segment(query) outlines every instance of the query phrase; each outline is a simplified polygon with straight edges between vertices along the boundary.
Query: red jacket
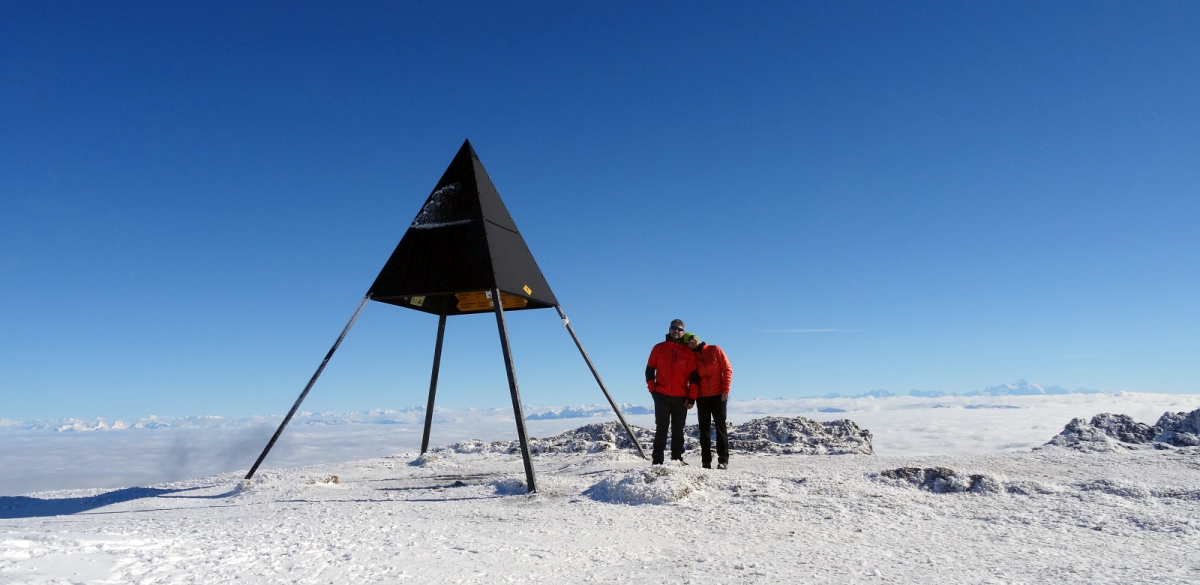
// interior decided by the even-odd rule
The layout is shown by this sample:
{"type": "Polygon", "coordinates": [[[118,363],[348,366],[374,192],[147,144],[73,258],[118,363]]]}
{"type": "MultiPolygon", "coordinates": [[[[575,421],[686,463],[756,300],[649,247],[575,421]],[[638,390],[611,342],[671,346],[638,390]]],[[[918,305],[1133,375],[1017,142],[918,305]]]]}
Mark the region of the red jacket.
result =
{"type": "Polygon", "coordinates": [[[725,353],[719,346],[702,343],[693,353],[696,357],[698,374],[700,379],[698,397],[708,397],[729,393],[731,385],[732,369],[725,353]]]}
{"type": "Polygon", "coordinates": [[[655,345],[651,352],[646,369],[646,378],[650,390],[667,396],[684,397],[693,400],[697,397],[698,379],[694,352],[685,346],[670,340],[655,345]]]}

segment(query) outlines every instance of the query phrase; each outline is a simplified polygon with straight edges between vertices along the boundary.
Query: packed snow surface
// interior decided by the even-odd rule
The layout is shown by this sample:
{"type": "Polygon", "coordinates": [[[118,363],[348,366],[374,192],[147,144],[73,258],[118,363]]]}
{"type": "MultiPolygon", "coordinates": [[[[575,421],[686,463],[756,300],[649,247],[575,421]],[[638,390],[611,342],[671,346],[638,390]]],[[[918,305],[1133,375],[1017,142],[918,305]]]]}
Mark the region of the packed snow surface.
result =
{"type": "Polygon", "coordinates": [[[812,582],[978,582],[1185,583],[1200,572],[1200,448],[1090,453],[1050,446],[1035,452],[960,457],[824,456],[735,453],[729,470],[702,470],[692,453],[689,466],[651,466],[628,450],[545,453],[534,458],[541,492],[527,496],[520,457],[502,453],[407,453],[361,461],[265,471],[244,486],[234,474],[117,491],[77,490],[4,498],[0,518],[0,583],[326,583],[459,582],[463,583],[674,582],[745,583],[812,582]]]}

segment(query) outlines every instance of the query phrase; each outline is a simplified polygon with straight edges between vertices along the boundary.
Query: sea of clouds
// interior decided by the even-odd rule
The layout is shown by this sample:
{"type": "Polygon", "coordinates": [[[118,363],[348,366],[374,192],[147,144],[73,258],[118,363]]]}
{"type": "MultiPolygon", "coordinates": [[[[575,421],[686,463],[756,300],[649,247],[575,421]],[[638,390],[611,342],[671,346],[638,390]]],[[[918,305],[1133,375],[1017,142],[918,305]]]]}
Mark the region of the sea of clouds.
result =
{"type": "MultiPolygon", "coordinates": [[[[1103,412],[1131,415],[1135,420],[1152,424],[1164,413],[1200,409],[1200,394],[1105,393],[1091,390],[1063,391],[1021,381],[961,395],[932,395],[916,392],[901,396],[876,392],[858,395],[792,399],[729,400],[729,420],[736,425],[763,416],[802,416],[821,421],[848,418],[873,434],[876,455],[970,455],[1026,450],[1046,443],[1075,417],[1087,418],[1103,412]]],[[[0,496],[56,489],[125,487],[194,478],[249,468],[281,421],[283,416],[226,417],[208,416],[155,416],[129,420],[77,419],[18,421],[0,420],[0,496]]],[[[423,407],[344,413],[298,412],[265,462],[264,467],[291,467],[371,458],[395,453],[419,451],[425,415],[423,407]]],[[[466,409],[436,408],[430,443],[433,447],[477,438],[485,441],[512,440],[517,435],[512,408],[466,409]]],[[[606,405],[531,406],[524,409],[530,436],[547,437],[593,422],[616,419],[610,406],[606,405]]],[[[630,424],[653,428],[653,410],[645,405],[625,404],[621,408],[630,424]]],[[[696,424],[694,410],[689,413],[689,424],[696,424]]]]}

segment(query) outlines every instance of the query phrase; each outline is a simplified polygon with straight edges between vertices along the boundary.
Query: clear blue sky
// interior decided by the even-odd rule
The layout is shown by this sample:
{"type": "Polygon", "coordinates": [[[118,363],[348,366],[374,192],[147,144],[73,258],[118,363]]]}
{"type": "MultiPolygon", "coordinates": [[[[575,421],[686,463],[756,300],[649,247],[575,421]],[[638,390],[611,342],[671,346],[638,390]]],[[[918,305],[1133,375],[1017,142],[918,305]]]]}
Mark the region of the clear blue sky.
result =
{"type": "MultiPolygon", "coordinates": [[[[0,418],[283,413],[299,393],[465,137],[471,140],[581,338],[620,402],[648,403],[642,379],[645,356],[676,316],[731,355],[738,397],[793,397],[879,389],[965,391],[1014,380],[1119,391],[1200,392],[1200,5],[1194,2],[812,3],[462,3],[59,3],[38,1],[0,6],[0,418]]],[[[306,403],[306,410],[360,410],[424,404],[437,318],[375,303],[369,305],[306,403]]],[[[596,403],[601,395],[552,310],[510,315],[518,378],[527,405],[596,403]]],[[[493,317],[469,316],[449,320],[439,405],[501,407],[509,402],[493,317]]]]}

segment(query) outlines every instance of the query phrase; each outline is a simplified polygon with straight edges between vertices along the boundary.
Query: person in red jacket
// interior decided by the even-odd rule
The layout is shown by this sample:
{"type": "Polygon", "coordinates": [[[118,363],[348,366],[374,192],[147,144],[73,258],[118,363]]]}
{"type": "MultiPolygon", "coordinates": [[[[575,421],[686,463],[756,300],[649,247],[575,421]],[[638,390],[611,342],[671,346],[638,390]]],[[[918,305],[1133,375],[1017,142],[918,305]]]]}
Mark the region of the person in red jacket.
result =
{"type": "Polygon", "coordinates": [[[684,328],[683,321],[676,319],[671,324],[666,339],[653,347],[645,370],[647,386],[654,400],[656,425],[652,457],[652,464],[663,464],[668,427],[671,439],[671,459],[682,462],[684,446],[684,428],[687,411],[695,402],[699,378],[696,368],[695,353],[680,343],[684,328]]]}
{"type": "Polygon", "coordinates": [[[718,469],[726,469],[729,460],[726,421],[726,407],[731,385],[732,370],[725,352],[719,346],[703,343],[694,333],[685,333],[680,340],[695,353],[696,357],[699,385],[695,400],[698,416],[702,460],[703,468],[711,468],[712,457],[710,427],[710,419],[716,430],[717,442],[718,469]]]}

